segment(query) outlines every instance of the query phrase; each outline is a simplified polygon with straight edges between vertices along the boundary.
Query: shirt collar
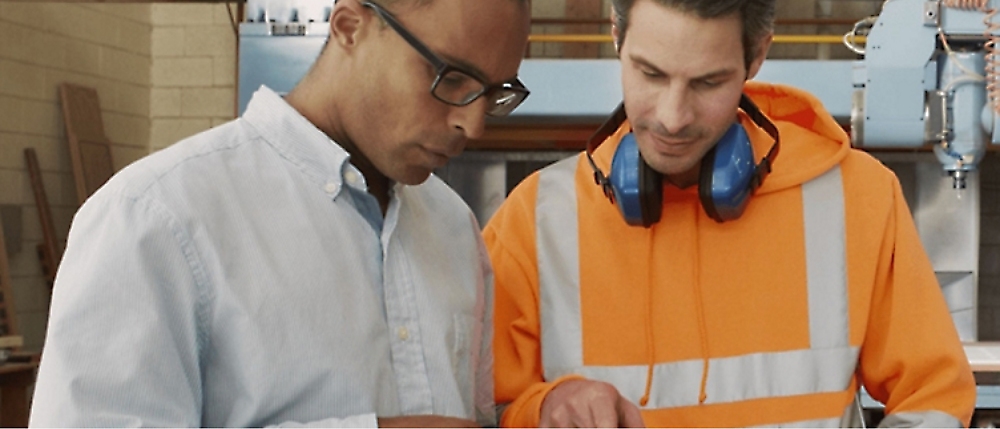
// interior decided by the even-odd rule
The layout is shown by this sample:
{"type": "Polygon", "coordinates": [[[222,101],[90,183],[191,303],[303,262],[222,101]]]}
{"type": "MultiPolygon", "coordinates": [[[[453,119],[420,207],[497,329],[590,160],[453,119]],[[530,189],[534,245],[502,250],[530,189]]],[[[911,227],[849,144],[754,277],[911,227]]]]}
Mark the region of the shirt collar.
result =
{"type": "Polygon", "coordinates": [[[263,139],[286,159],[297,166],[323,191],[336,197],[340,192],[345,180],[361,190],[365,188],[364,179],[360,172],[347,162],[350,156],[348,152],[303,116],[270,88],[262,85],[253,95],[243,116],[244,120],[252,126],[263,139]],[[358,179],[351,178],[356,174],[358,179]]]}

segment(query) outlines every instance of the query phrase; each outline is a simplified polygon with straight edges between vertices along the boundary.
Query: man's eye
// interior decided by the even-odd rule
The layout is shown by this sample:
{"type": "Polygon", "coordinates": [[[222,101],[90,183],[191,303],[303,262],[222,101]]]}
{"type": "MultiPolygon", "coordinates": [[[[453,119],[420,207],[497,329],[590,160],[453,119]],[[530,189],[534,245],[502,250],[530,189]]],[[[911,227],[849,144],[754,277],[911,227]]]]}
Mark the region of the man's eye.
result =
{"type": "Polygon", "coordinates": [[[721,83],[720,81],[710,80],[700,80],[696,82],[696,85],[702,88],[710,89],[713,88],[717,87],[722,84],[721,83]]]}
{"type": "Polygon", "coordinates": [[[650,77],[660,77],[663,75],[659,72],[651,69],[641,68],[640,69],[640,70],[645,76],[650,77]]]}

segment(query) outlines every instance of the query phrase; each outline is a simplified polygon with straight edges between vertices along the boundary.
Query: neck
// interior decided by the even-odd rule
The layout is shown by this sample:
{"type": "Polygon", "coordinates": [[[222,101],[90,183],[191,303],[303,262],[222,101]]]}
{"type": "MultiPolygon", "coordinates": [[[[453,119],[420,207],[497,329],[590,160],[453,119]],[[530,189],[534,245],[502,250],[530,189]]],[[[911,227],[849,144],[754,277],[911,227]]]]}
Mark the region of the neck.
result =
{"type": "Polygon", "coordinates": [[[324,85],[329,88],[330,83],[320,84],[313,84],[313,73],[309,73],[285,98],[286,102],[335,142],[345,149],[350,155],[352,164],[359,169],[365,177],[368,187],[368,192],[376,198],[384,215],[387,209],[389,198],[390,180],[376,168],[362,152],[348,135],[343,125],[344,121],[337,103],[342,102],[347,99],[334,95],[338,91],[332,90],[324,90],[324,85]]]}
{"type": "Polygon", "coordinates": [[[698,184],[699,178],[700,165],[686,172],[672,175],[664,175],[664,179],[669,183],[681,189],[685,189],[691,186],[698,184]]]}

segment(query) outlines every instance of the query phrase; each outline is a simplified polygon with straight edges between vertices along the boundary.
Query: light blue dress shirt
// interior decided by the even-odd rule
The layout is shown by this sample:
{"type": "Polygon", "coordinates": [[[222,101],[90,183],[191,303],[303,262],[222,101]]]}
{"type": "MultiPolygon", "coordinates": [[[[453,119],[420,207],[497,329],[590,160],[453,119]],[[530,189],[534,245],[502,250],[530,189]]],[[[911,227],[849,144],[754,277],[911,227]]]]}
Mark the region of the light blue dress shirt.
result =
{"type": "Polygon", "coordinates": [[[31,412],[31,426],[375,426],[377,416],[433,414],[474,419],[485,425],[495,425],[492,373],[492,273],[475,218],[465,203],[436,176],[417,186],[394,185],[385,219],[360,172],[348,162],[348,154],[271,90],[263,88],[255,94],[243,118],[185,140],[123,169],[85,203],[74,219],[54,289],[49,324],[31,412]]]}

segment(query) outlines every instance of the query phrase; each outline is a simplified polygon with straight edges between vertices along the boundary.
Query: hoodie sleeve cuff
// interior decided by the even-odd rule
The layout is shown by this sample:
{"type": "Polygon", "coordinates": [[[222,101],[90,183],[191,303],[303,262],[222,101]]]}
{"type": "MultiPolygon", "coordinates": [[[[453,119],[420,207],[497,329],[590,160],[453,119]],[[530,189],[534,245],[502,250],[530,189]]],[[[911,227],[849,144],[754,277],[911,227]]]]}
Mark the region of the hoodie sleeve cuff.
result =
{"type": "Polygon", "coordinates": [[[541,410],[544,400],[548,393],[560,384],[569,380],[585,379],[582,375],[574,374],[570,374],[558,378],[551,382],[544,382],[533,385],[526,390],[506,409],[501,417],[501,427],[539,427],[541,410]]]}

